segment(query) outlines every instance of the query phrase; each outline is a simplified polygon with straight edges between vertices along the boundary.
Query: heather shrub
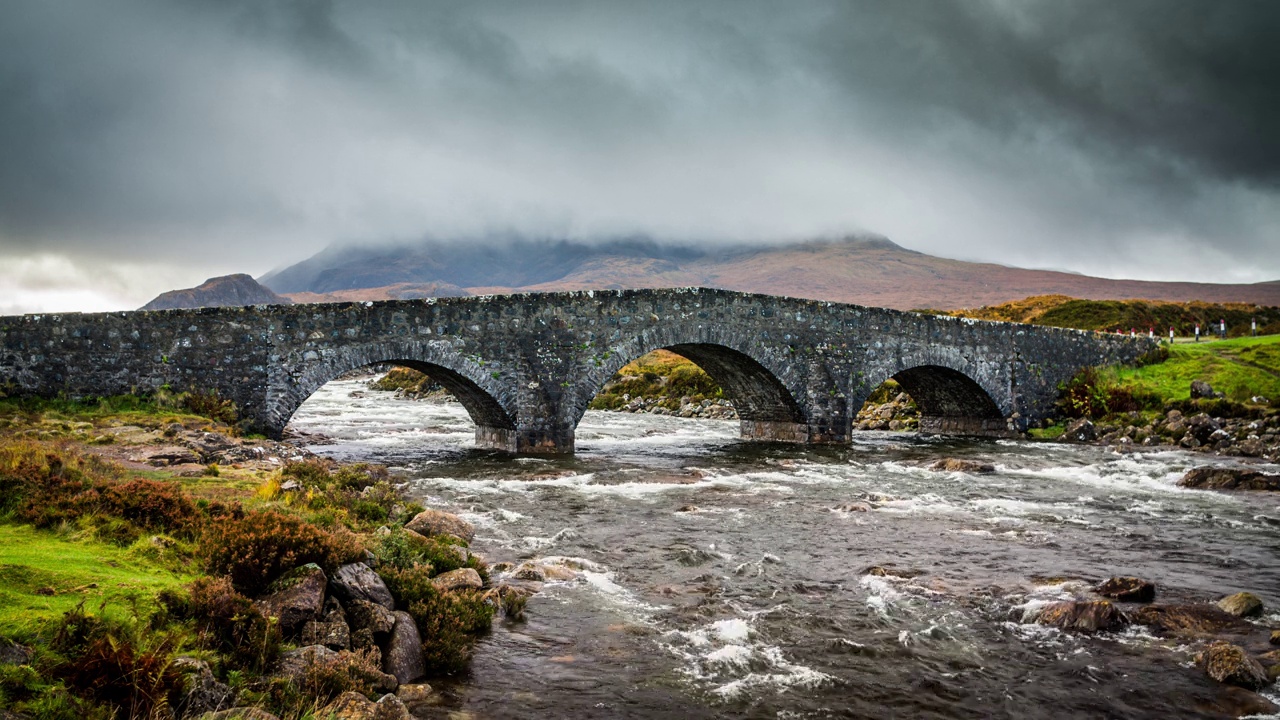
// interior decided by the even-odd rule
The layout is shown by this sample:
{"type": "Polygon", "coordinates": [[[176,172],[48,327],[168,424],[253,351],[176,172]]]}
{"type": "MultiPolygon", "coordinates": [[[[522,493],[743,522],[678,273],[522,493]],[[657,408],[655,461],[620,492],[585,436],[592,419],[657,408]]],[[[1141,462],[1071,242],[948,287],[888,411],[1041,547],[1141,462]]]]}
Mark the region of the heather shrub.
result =
{"type": "Polygon", "coordinates": [[[475,637],[490,630],[494,609],[478,591],[458,591],[442,593],[433,589],[408,605],[408,611],[417,624],[423,640],[423,648],[429,674],[454,674],[465,669],[475,637]]]}
{"type": "Polygon", "coordinates": [[[196,506],[182,491],[179,484],[140,479],[118,484],[102,485],[99,490],[99,511],[126,520],[150,531],[166,531],[173,534],[188,536],[195,532],[200,523],[200,514],[196,506]]]}
{"type": "Polygon", "coordinates": [[[222,653],[233,666],[259,672],[265,670],[279,655],[281,639],[280,627],[260,613],[248,598],[236,591],[227,578],[199,578],[188,586],[185,593],[166,591],[159,596],[162,611],[152,624],[162,624],[169,620],[191,621],[194,626],[197,643],[202,647],[222,653]]]}
{"type": "Polygon", "coordinates": [[[234,425],[238,418],[238,410],[234,402],[221,398],[216,390],[207,392],[195,391],[184,393],[181,397],[181,406],[188,411],[196,415],[200,415],[228,425],[234,425]]]}
{"type": "Polygon", "coordinates": [[[427,538],[400,528],[396,528],[381,536],[371,550],[382,565],[401,570],[422,566],[429,567],[431,576],[465,567],[472,567],[487,580],[487,568],[476,559],[469,557],[463,561],[456,547],[466,545],[461,540],[440,536],[427,538]]]}
{"type": "Polygon", "coordinates": [[[285,571],[306,563],[315,563],[329,571],[357,555],[358,548],[354,538],[347,533],[332,533],[289,514],[271,510],[247,513],[242,518],[229,518],[210,523],[202,543],[208,569],[212,574],[227,576],[237,590],[252,596],[262,591],[273,580],[285,571]]]}

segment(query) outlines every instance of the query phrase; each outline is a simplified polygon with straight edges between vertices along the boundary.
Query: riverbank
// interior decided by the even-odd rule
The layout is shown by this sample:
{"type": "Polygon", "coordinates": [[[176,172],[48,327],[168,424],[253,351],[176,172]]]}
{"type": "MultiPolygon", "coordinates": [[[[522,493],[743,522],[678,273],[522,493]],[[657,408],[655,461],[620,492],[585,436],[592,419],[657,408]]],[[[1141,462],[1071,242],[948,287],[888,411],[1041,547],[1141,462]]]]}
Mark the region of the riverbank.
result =
{"type": "Polygon", "coordinates": [[[291,444],[238,435],[231,407],[211,400],[161,396],[83,403],[0,400],[0,707],[4,718],[244,717],[289,719],[341,711],[343,717],[409,718],[412,710],[438,701],[425,680],[464,672],[474,639],[486,633],[494,615],[518,616],[525,592],[490,577],[486,561],[468,549],[474,530],[460,518],[421,506],[404,495],[397,479],[380,466],[327,461],[291,444]]]}

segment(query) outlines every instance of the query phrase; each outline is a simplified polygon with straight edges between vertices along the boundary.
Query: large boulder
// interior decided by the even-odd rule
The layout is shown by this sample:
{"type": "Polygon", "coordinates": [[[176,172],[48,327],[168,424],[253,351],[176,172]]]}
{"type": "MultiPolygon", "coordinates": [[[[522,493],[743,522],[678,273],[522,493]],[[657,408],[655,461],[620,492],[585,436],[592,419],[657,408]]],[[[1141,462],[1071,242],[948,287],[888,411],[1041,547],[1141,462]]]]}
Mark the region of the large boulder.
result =
{"type": "Polygon", "coordinates": [[[1080,418],[1067,424],[1062,437],[1065,441],[1080,443],[1088,443],[1096,441],[1098,436],[1096,427],[1091,421],[1086,418],[1080,418]]]}
{"type": "Polygon", "coordinates": [[[1112,577],[1095,588],[1095,592],[1102,596],[1123,602],[1129,602],[1148,603],[1153,601],[1155,596],[1155,587],[1153,583],[1133,577],[1112,577]]]}
{"type": "Polygon", "coordinates": [[[1217,602],[1217,606],[1225,612],[1233,616],[1241,618],[1259,616],[1263,610],[1263,603],[1256,595],[1246,592],[1241,592],[1223,598],[1217,602]]]}
{"type": "Polygon", "coordinates": [[[407,612],[399,611],[395,613],[395,625],[383,654],[383,670],[396,678],[400,684],[412,683],[426,674],[425,659],[418,629],[412,617],[407,612]]]}
{"type": "Polygon", "coordinates": [[[357,600],[364,600],[380,605],[389,610],[394,610],[395,606],[394,598],[382,579],[366,564],[357,562],[344,565],[338,569],[330,580],[330,586],[335,594],[344,602],[349,604],[357,600]]]}
{"type": "Polygon", "coordinates": [[[436,589],[445,592],[461,589],[483,589],[483,582],[477,571],[471,568],[462,568],[441,574],[432,579],[432,583],[436,589]]]}
{"type": "Polygon", "coordinates": [[[324,608],[326,586],[328,581],[324,572],[317,564],[307,564],[294,569],[279,578],[268,587],[267,594],[253,603],[264,616],[278,618],[281,629],[289,635],[308,622],[318,620],[324,608]]]}
{"type": "Polygon", "coordinates": [[[1199,635],[1212,635],[1224,632],[1239,632],[1251,629],[1249,624],[1213,605],[1205,604],[1194,605],[1147,605],[1133,611],[1132,618],[1135,623],[1149,626],[1159,631],[1177,633],[1199,635]]]}
{"type": "Polygon", "coordinates": [[[195,717],[231,708],[236,704],[237,693],[227,685],[216,680],[208,663],[199,659],[188,657],[180,657],[173,662],[174,668],[182,675],[182,683],[175,708],[179,718],[195,717]]]}
{"type": "Polygon", "coordinates": [[[1197,659],[1208,675],[1218,682],[1241,687],[1251,690],[1260,690],[1269,684],[1265,671],[1259,663],[1250,657],[1241,647],[1220,641],[1209,646],[1197,659]]]}
{"type": "Polygon", "coordinates": [[[475,533],[474,526],[470,523],[455,515],[437,510],[427,509],[417,515],[405,525],[405,529],[418,533],[424,536],[443,535],[450,535],[470,543],[475,533]]]}
{"type": "Polygon", "coordinates": [[[1179,486],[1206,489],[1280,491],[1280,475],[1265,474],[1260,472],[1239,468],[1224,468],[1200,467],[1188,471],[1178,482],[1179,486]]]}
{"type": "Polygon", "coordinates": [[[1067,630],[1086,632],[1111,631],[1120,629],[1129,624],[1128,617],[1109,601],[1067,601],[1050,604],[1041,609],[1036,618],[1037,622],[1067,630]]]}

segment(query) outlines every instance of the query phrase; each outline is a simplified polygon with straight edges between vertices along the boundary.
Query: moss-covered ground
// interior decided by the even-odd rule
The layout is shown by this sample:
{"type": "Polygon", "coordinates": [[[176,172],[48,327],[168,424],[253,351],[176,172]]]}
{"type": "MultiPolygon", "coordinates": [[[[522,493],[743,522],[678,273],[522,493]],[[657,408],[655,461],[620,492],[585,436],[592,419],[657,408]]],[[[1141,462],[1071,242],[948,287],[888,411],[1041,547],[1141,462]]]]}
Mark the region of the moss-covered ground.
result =
{"type": "Polygon", "coordinates": [[[108,615],[117,616],[136,605],[149,606],[160,591],[176,588],[194,579],[194,574],[176,568],[172,557],[166,557],[166,549],[146,538],[128,547],[84,537],[68,531],[42,530],[12,522],[0,522],[0,637],[28,637],[46,634],[49,624],[59,622],[63,615],[81,603],[91,609],[101,608],[108,615]]]}

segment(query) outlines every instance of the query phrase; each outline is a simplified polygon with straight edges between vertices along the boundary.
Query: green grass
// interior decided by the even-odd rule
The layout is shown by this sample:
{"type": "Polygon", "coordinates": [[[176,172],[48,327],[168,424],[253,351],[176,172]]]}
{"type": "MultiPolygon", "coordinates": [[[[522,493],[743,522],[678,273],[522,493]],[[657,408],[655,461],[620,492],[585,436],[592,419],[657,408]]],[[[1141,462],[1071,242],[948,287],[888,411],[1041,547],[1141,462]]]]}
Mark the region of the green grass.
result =
{"type": "Polygon", "coordinates": [[[1223,341],[1177,344],[1169,348],[1169,358],[1163,362],[1136,368],[1119,368],[1116,374],[1119,385],[1155,392],[1167,401],[1187,400],[1190,395],[1190,383],[1194,380],[1203,380],[1232,400],[1246,402],[1253,396],[1261,395],[1273,400],[1280,397],[1280,334],[1253,338],[1236,338],[1223,341]]]}
{"type": "Polygon", "coordinates": [[[27,525],[0,523],[0,637],[22,638],[36,635],[44,624],[56,621],[83,600],[86,609],[95,610],[105,603],[104,613],[122,612],[133,602],[149,603],[159,591],[188,583],[193,577],[166,569],[159,557],[146,557],[151,554],[102,542],[72,539],[55,532],[37,530],[27,525]],[[41,588],[54,588],[54,595],[37,594],[41,588]]]}

